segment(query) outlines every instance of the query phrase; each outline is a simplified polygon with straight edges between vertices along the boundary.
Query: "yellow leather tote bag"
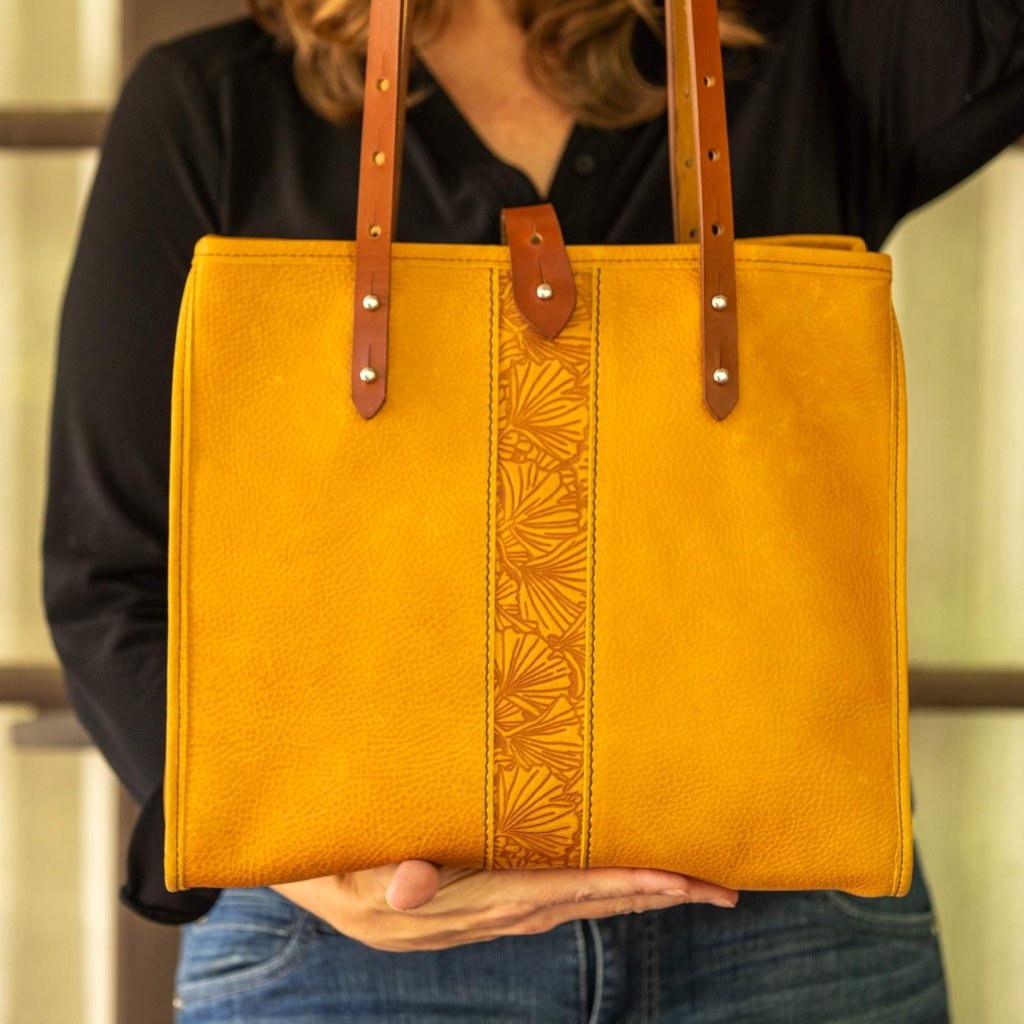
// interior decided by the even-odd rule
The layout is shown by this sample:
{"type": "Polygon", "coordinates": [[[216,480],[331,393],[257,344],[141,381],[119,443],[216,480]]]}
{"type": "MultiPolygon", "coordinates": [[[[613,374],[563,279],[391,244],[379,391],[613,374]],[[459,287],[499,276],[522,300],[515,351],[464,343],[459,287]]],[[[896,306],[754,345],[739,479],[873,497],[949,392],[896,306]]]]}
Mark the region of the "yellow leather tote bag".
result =
{"type": "Polygon", "coordinates": [[[892,315],[889,259],[846,237],[734,240],[721,60],[715,0],[668,3],[676,245],[566,247],[550,206],[505,210],[505,245],[393,243],[408,56],[406,1],[373,0],[357,240],[307,241],[207,237],[199,242],[181,310],[173,392],[166,880],[168,887],[251,886],[351,871],[411,858],[476,868],[634,866],[669,869],[741,889],[836,888],[863,895],[904,894],[911,872],[904,602],[906,407],[900,338],[892,315]]]}

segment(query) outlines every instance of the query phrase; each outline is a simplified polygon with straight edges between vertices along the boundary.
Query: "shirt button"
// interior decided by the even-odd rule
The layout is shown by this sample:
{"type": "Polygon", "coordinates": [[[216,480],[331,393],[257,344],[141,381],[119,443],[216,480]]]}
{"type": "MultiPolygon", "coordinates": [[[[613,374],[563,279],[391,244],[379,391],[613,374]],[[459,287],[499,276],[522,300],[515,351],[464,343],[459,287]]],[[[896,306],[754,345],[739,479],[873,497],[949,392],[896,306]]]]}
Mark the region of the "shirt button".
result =
{"type": "Polygon", "coordinates": [[[597,162],[593,155],[586,153],[581,153],[574,160],[573,167],[576,173],[582,176],[589,176],[596,170],[597,162]]]}

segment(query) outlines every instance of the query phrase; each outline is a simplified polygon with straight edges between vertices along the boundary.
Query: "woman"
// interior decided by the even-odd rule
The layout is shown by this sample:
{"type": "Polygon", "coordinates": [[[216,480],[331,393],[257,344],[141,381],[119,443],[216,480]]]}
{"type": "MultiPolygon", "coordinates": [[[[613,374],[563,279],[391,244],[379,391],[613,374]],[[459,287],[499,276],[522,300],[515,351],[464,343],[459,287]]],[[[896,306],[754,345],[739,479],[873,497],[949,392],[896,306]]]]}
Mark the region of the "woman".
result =
{"type": "MultiPolygon", "coordinates": [[[[45,555],[47,608],[73,702],[110,762],[143,807],[131,852],[125,900],[155,921],[186,923],[177,999],[183,1024],[205,1021],[643,1021],[915,1024],[947,1020],[941,962],[922,874],[903,900],[864,900],[836,893],[745,893],[739,902],[730,890],[661,872],[614,870],[486,873],[440,869],[420,861],[264,890],[169,894],[162,888],[162,773],[166,631],[165,577],[170,373],[175,319],[193,245],[203,233],[310,238],[353,237],[359,144],[358,113],[367,0],[258,0],[255,21],[239,22],[162,47],[144,59],[126,86],[104,150],[68,291],[58,367],[45,555]]],[[[737,224],[741,236],[825,231],[860,235],[876,248],[901,216],[963,178],[1024,131],[1024,5],[1013,0],[754,0],[741,11],[722,4],[737,224]]],[[[663,89],[664,53],[653,8],[643,0],[460,0],[456,5],[424,1],[417,5],[415,104],[409,113],[398,237],[427,241],[496,243],[500,208],[551,199],[569,243],[669,242],[671,227],[663,89]]]]}

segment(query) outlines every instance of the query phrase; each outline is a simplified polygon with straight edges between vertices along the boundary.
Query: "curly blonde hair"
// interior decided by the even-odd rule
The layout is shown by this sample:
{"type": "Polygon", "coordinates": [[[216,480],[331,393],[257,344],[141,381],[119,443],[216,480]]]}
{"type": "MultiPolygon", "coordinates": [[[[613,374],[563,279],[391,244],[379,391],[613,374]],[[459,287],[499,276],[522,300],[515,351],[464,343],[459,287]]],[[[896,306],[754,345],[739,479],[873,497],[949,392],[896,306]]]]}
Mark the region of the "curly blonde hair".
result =
{"type": "MultiPolygon", "coordinates": [[[[527,62],[533,80],[582,123],[601,128],[623,128],[655,117],[665,109],[665,90],[645,80],[633,61],[632,42],[640,20],[663,36],[662,13],[647,0],[505,0],[527,33],[527,62]]],[[[339,124],[358,117],[362,105],[370,0],[248,0],[254,18],[284,46],[294,51],[295,78],[306,100],[322,117],[339,124]]],[[[413,44],[443,31],[454,0],[413,0],[413,44]]],[[[719,0],[723,43],[732,47],[754,47],[764,40],[743,20],[739,7],[741,0],[719,0]]]]}

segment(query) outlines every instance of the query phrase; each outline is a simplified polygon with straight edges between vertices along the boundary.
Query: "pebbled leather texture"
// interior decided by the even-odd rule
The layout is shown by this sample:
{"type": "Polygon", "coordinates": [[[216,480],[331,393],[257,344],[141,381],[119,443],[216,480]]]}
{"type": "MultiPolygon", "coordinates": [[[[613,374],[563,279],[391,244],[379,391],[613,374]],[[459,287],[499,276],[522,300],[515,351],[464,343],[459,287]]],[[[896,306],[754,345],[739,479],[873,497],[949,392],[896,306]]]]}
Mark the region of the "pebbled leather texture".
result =
{"type": "Polygon", "coordinates": [[[723,423],[708,416],[703,398],[700,273],[697,246],[568,247],[579,299],[563,338],[548,342],[512,316],[506,247],[394,244],[388,404],[366,421],[347,397],[356,246],[352,243],[206,238],[199,243],[182,308],[175,367],[171,491],[168,756],[165,795],[168,888],[263,885],[415,858],[462,866],[583,864],[664,867],[745,889],[839,889],[862,895],[904,894],[911,870],[904,603],[906,407],[901,346],[892,315],[889,257],[865,252],[856,240],[805,237],[736,244],[745,398],[723,423]]]}

